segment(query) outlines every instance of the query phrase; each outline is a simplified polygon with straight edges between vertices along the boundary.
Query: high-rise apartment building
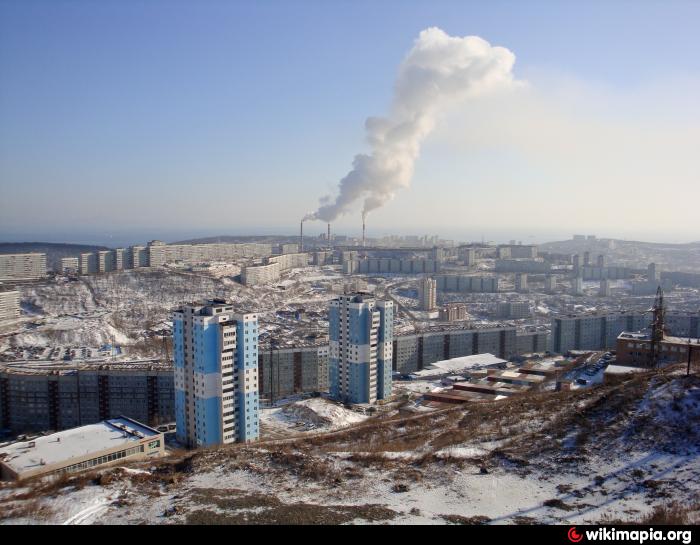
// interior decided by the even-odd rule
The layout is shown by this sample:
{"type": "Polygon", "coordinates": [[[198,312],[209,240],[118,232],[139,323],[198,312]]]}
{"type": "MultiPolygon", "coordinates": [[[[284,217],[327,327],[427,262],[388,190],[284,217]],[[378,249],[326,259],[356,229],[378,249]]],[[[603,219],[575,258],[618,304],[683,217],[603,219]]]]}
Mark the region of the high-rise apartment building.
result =
{"type": "Polygon", "coordinates": [[[509,301],[507,302],[501,302],[496,304],[495,313],[496,317],[500,318],[515,319],[531,318],[530,306],[528,301],[509,301]]]}
{"type": "Polygon", "coordinates": [[[366,293],[344,294],[330,303],[329,312],[329,335],[330,339],[329,358],[330,391],[332,396],[345,402],[354,403],[374,403],[378,400],[389,398],[391,391],[394,310],[392,301],[377,300],[366,293]]]}
{"type": "Polygon", "coordinates": [[[528,278],[526,273],[519,273],[515,275],[515,290],[518,292],[524,292],[528,291],[528,278]]]}
{"type": "Polygon", "coordinates": [[[439,321],[449,321],[447,322],[466,320],[467,318],[467,309],[465,303],[450,302],[440,309],[439,316],[439,321]]]}
{"type": "Polygon", "coordinates": [[[437,305],[437,282],[431,278],[427,277],[421,280],[419,290],[420,306],[421,310],[427,311],[431,311],[435,309],[437,305]]]}
{"type": "Polygon", "coordinates": [[[76,257],[65,257],[60,259],[60,272],[64,274],[71,273],[78,273],[80,270],[80,259],[76,257]]]}
{"type": "Polygon", "coordinates": [[[256,440],[259,435],[258,346],[258,326],[257,313],[236,313],[232,306],[219,299],[204,303],[185,305],[173,313],[173,340],[175,383],[175,410],[178,440],[190,447],[206,446],[256,440]]]}
{"type": "Polygon", "coordinates": [[[84,275],[97,273],[99,269],[98,260],[98,255],[95,253],[81,253],[80,258],[80,273],[84,275]]]}
{"type": "Polygon", "coordinates": [[[555,276],[551,275],[545,277],[545,292],[549,294],[552,294],[556,292],[557,285],[557,281],[555,276]]]}

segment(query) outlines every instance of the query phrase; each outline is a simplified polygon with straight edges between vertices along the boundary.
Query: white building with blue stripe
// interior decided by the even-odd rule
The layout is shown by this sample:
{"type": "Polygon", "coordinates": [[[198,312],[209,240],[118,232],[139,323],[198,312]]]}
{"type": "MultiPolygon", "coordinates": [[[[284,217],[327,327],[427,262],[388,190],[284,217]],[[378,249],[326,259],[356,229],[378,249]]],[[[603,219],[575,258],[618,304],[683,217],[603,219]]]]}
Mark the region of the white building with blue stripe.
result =
{"type": "Polygon", "coordinates": [[[259,433],[258,352],[258,314],[248,313],[236,313],[231,305],[221,300],[213,300],[198,304],[185,305],[172,313],[175,386],[175,411],[178,441],[191,448],[257,440],[259,433]]]}
{"type": "Polygon", "coordinates": [[[329,360],[330,392],[332,397],[347,403],[373,403],[391,396],[392,382],[393,321],[394,317],[393,301],[377,300],[369,294],[359,292],[344,295],[330,302],[329,313],[329,360]]]}

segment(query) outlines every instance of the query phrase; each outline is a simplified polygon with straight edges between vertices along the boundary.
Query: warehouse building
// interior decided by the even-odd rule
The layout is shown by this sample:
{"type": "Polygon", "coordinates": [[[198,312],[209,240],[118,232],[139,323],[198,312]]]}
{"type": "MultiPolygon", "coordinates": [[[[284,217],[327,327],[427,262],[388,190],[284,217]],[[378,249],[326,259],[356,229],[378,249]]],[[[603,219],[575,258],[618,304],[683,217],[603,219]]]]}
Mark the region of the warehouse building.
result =
{"type": "Polygon", "coordinates": [[[29,441],[17,442],[0,449],[0,465],[1,475],[4,480],[18,480],[58,473],[71,473],[132,461],[154,458],[164,455],[165,449],[163,434],[132,419],[124,417],[116,418],[35,438],[29,441]]]}
{"type": "Polygon", "coordinates": [[[505,367],[507,361],[488,353],[477,354],[453,358],[446,360],[441,360],[430,364],[421,370],[411,374],[411,378],[432,379],[443,377],[450,375],[461,375],[469,372],[475,369],[481,369],[505,367]]]}

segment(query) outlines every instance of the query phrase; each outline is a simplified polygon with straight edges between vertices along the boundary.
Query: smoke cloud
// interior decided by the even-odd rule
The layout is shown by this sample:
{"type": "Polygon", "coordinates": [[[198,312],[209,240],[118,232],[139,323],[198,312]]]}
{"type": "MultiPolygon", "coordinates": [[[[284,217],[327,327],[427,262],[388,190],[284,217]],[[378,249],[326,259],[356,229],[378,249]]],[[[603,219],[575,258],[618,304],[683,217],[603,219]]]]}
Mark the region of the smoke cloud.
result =
{"type": "Polygon", "coordinates": [[[339,183],[337,197],[322,197],[318,210],[305,216],[304,220],[316,219],[329,222],[348,212],[353,204],[363,199],[362,217],[391,200],[399,190],[409,187],[422,142],[432,131],[441,112],[452,103],[497,90],[506,89],[518,84],[511,73],[516,57],[507,48],[491,46],[488,42],[477,36],[453,37],[435,26],[422,31],[400,66],[395,84],[393,100],[388,117],[370,117],[365,122],[366,136],[371,149],[370,154],[357,154],[353,160],[352,169],[339,183]]]}

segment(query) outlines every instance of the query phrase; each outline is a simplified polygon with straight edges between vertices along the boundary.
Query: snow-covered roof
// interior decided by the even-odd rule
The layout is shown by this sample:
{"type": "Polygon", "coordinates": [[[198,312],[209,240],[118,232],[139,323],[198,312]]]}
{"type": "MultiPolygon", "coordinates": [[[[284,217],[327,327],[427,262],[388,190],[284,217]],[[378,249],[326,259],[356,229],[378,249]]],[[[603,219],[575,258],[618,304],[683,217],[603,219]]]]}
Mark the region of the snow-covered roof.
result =
{"type": "Polygon", "coordinates": [[[147,437],[160,435],[160,433],[131,419],[120,417],[39,437],[28,441],[14,443],[0,450],[0,455],[5,454],[3,462],[15,472],[20,473],[38,468],[42,466],[66,462],[73,458],[80,458],[95,452],[129,447],[130,443],[135,443],[147,437]]]}
{"type": "Polygon", "coordinates": [[[608,365],[604,372],[606,374],[623,374],[643,372],[649,369],[641,367],[636,367],[617,365],[608,365]]]}
{"type": "Polygon", "coordinates": [[[433,376],[440,374],[458,374],[467,370],[479,367],[487,367],[498,366],[508,362],[489,353],[483,354],[479,354],[443,360],[435,362],[428,367],[412,374],[418,377],[433,376]]]}

